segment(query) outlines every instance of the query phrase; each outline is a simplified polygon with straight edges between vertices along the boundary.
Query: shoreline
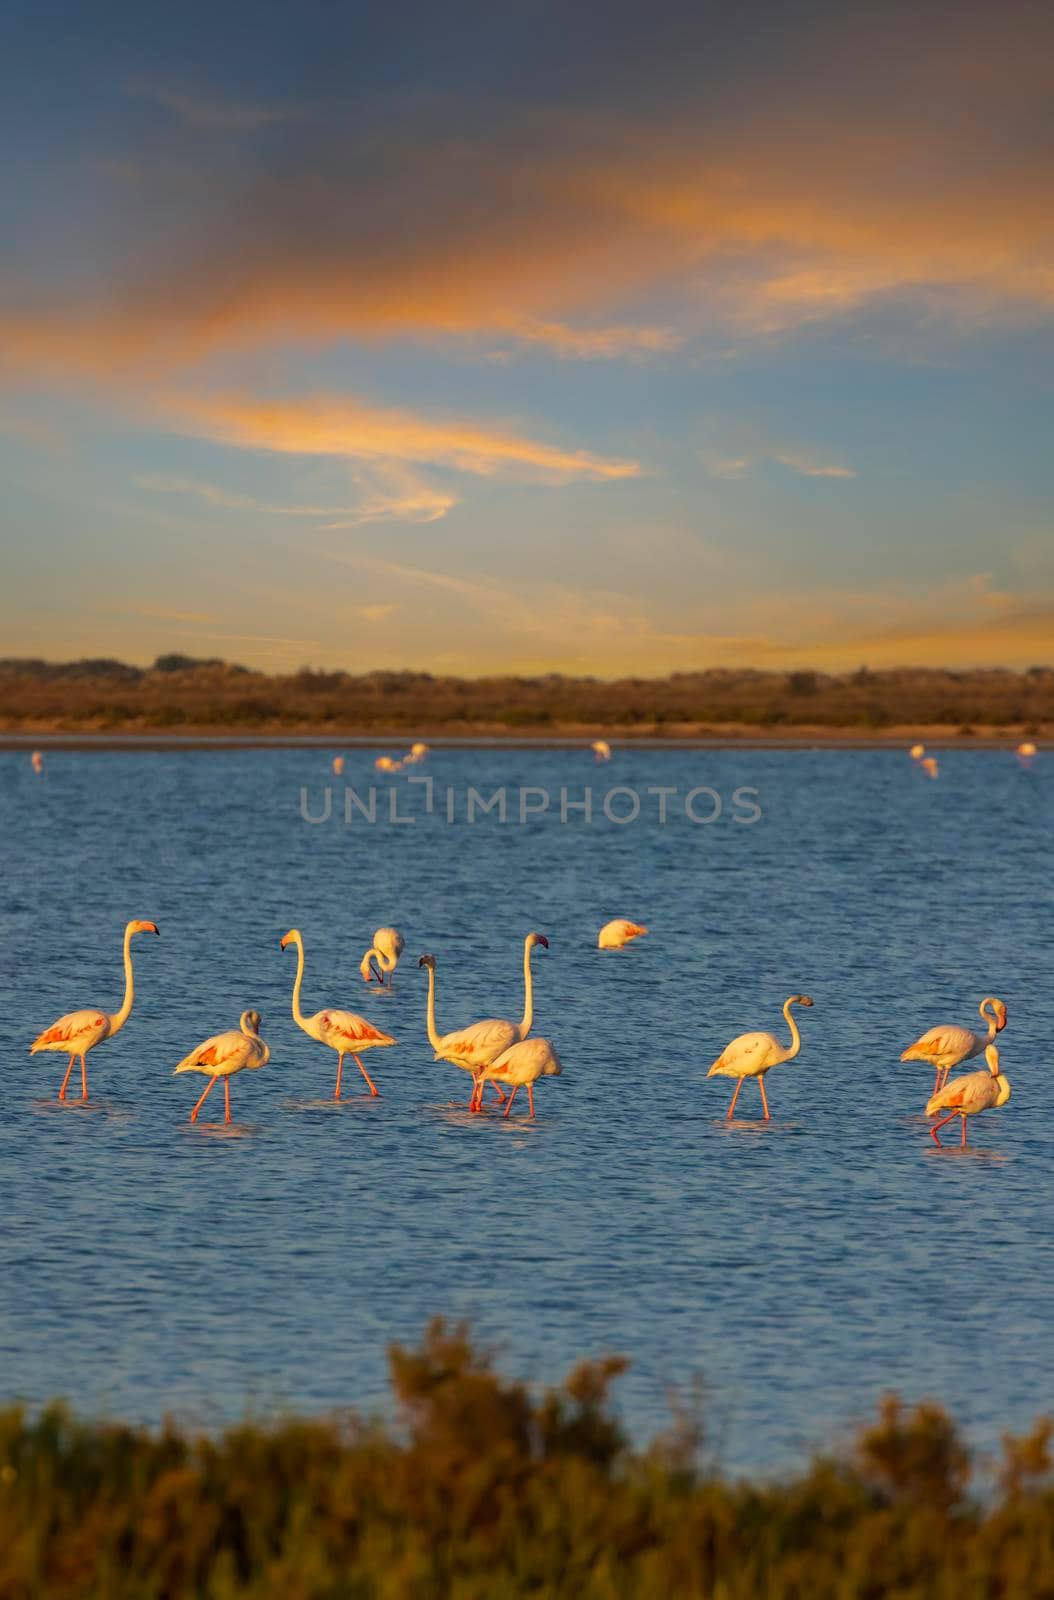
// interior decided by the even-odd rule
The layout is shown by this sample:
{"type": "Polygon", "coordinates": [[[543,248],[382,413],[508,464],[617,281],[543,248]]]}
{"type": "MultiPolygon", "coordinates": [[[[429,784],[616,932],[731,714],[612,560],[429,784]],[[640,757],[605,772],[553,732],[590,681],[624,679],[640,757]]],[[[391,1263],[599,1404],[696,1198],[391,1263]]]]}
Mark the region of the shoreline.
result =
{"type": "Polygon", "coordinates": [[[938,750],[973,749],[1012,751],[1026,738],[1042,749],[1049,735],[1018,729],[980,727],[968,735],[946,725],[897,725],[882,730],[805,724],[764,733],[744,724],[715,724],[702,728],[690,725],[668,727],[661,733],[616,726],[565,727],[512,731],[493,725],[474,732],[431,730],[426,726],[404,733],[387,730],[373,733],[284,729],[215,732],[191,726],[183,730],[140,728],[122,732],[87,729],[37,728],[26,732],[0,728],[0,751],[17,752],[35,748],[76,751],[150,751],[264,749],[375,749],[387,752],[405,749],[417,737],[441,749],[547,748],[587,749],[594,739],[605,739],[617,747],[661,750],[726,748],[767,750],[814,748],[877,750],[902,748],[918,742],[938,750]]]}

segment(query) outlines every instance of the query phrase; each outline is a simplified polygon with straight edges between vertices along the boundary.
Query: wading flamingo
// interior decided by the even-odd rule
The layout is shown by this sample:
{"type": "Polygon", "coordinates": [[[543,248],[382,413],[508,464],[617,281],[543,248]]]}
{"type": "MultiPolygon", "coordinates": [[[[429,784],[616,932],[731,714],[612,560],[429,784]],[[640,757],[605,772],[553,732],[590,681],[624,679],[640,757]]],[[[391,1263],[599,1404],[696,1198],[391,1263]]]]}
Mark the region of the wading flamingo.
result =
{"type": "Polygon", "coordinates": [[[114,1035],[123,1027],[131,1012],[134,998],[134,983],[130,944],[133,936],[144,931],[159,935],[159,929],[153,921],[131,920],[124,930],[123,955],[125,975],[125,995],[119,1011],[114,1014],[106,1014],[100,1010],[86,1009],[65,1015],[38,1036],[30,1048],[30,1053],[53,1051],[68,1054],[69,1060],[58,1098],[65,1101],[69,1081],[76,1058],[80,1057],[82,1088],[81,1100],[88,1100],[86,1053],[101,1041],[114,1035]]]}
{"type": "Polygon", "coordinates": [[[927,756],[922,758],[920,765],[930,779],[935,780],[939,777],[939,767],[937,759],[934,757],[927,756]]]}
{"type": "Polygon", "coordinates": [[[939,1130],[958,1115],[961,1119],[961,1143],[963,1148],[967,1145],[966,1118],[987,1109],[1004,1106],[1011,1097],[1011,1083],[1001,1072],[998,1048],[990,1043],[984,1051],[988,1070],[978,1071],[954,1080],[932,1096],[926,1107],[926,1116],[935,1116],[943,1110],[949,1113],[930,1128],[930,1134],[936,1144],[940,1147],[939,1130]]]}
{"type": "Polygon", "coordinates": [[[218,1079],[223,1078],[225,1094],[225,1123],[231,1123],[230,1078],[239,1071],[260,1069],[270,1060],[270,1047],[259,1035],[261,1020],[259,1012],[250,1010],[242,1013],[240,1019],[240,1031],[230,1030],[209,1038],[197,1047],[176,1066],[173,1073],[198,1072],[209,1075],[210,1081],[191,1112],[189,1122],[196,1122],[201,1107],[218,1079]]]}
{"type": "Polygon", "coordinates": [[[279,941],[282,950],[295,943],[297,950],[297,971],[292,994],[292,1015],[297,1024],[312,1037],[333,1049],[339,1054],[334,1099],[340,1100],[344,1055],[351,1054],[373,1096],[378,1096],[379,1092],[359,1058],[360,1053],[369,1048],[391,1046],[397,1042],[358,1014],[346,1010],[326,1009],[306,1018],[301,1009],[300,995],[305,963],[303,939],[299,929],[292,929],[279,941]]]}
{"type": "Polygon", "coordinates": [[[619,918],[608,922],[600,931],[598,937],[598,949],[620,949],[636,938],[649,933],[647,928],[627,919],[619,918]]]}
{"type": "Polygon", "coordinates": [[[376,981],[384,985],[386,974],[388,987],[392,985],[392,975],[405,948],[404,938],[398,930],[390,927],[381,927],[374,932],[372,946],[366,951],[360,964],[360,973],[367,982],[376,981]]]}
{"type": "Polygon", "coordinates": [[[610,760],[612,753],[610,744],[606,741],[601,739],[593,742],[591,747],[598,762],[605,762],[610,760]]]}
{"type": "Polygon", "coordinates": [[[909,753],[913,761],[921,761],[925,755],[925,745],[921,743],[917,743],[910,748],[909,753]]]}
{"type": "Polygon", "coordinates": [[[980,1055],[1007,1023],[1007,1006],[1000,1000],[989,995],[983,999],[978,1008],[981,1016],[988,1024],[988,1031],[984,1036],[959,1025],[937,1025],[926,1032],[902,1053],[900,1061],[923,1061],[935,1067],[936,1075],[933,1092],[937,1095],[944,1086],[951,1071],[964,1062],[980,1055]]]}
{"type": "Polygon", "coordinates": [[[335,775],[339,776],[343,774],[345,762],[345,758],[341,755],[333,756],[332,763],[332,770],[335,775]]]}
{"type": "MultiPolygon", "coordinates": [[[[477,1078],[481,1070],[495,1061],[501,1053],[527,1037],[533,1022],[533,987],[531,967],[531,950],[538,945],[548,948],[549,940],[543,935],[532,931],[525,939],[523,960],[525,999],[523,1016],[519,1024],[505,1019],[487,1019],[442,1036],[438,1032],[436,1021],[436,963],[434,955],[422,955],[418,964],[428,968],[427,1034],[437,1059],[449,1061],[473,1074],[473,1088],[469,1105],[471,1110],[481,1109],[482,1091],[477,1078]]],[[[505,1096],[499,1085],[494,1086],[503,1103],[505,1096]]]]}
{"type": "Polygon", "coordinates": [[[504,1109],[504,1118],[509,1117],[517,1089],[526,1086],[531,1118],[535,1116],[532,1086],[542,1075],[561,1075],[562,1067],[551,1041],[541,1037],[532,1037],[512,1045],[479,1074],[479,1096],[481,1101],[483,1087],[488,1081],[512,1089],[504,1109]]]}
{"type": "Polygon", "coordinates": [[[377,770],[388,772],[397,772],[401,770],[403,765],[403,760],[393,758],[387,755],[381,755],[375,759],[374,765],[377,770]]]}
{"type": "Polygon", "coordinates": [[[783,1007],[783,1014],[791,1032],[791,1043],[787,1046],[782,1045],[771,1033],[763,1031],[745,1033],[732,1040],[710,1068],[707,1076],[723,1075],[739,1079],[725,1119],[731,1120],[743,1081],[748,1077],[757,1078],[763,1106],[764,1120],[771,1120],[763,1079],[766,1072],[775,1065],[789,1061],[798,1054],[801,1046],[800,1034],[790,1010],[793,1005],[812,1007],[815,1002],[807,995],[795,995],[788,998],[783,1007]]]}
{"type": "Polygon", "coordinates": [[[34,750],[31,755],[31,763],[34,773],[39,774],[43,771],[43,754],[38,750],[34,750]]]}
{"type": "Polygon", "coordinates": [[[414,742],[409,751],[403,758],[403,765],[410,765],[422,763],[429,753],[429,746],[422,742],[414,742]]]}

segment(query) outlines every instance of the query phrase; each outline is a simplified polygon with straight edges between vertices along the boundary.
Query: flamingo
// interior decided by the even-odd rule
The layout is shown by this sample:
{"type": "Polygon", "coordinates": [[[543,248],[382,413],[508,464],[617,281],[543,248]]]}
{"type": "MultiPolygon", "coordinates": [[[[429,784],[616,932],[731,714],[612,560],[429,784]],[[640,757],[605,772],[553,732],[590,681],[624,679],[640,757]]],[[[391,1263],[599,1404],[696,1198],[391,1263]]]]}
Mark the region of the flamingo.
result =
{"type": "MultiPolygon", "coordinates": [[[[423,955],[417,964],[428,968],[427,1034],[437,1060],[447,1060],[473,1074],[473,1090],[470,1099],[470,1110],[481,1110],[482,1088],[477,1079],[481,1069],[491,1064],[511,1046],[527,1038],[533,1021],[533,986],[530,960],[532,949],[538,945],[549,948],[549,940],[543,935],[532,931],[525,939],[523,960],[525,999],[523,1016],[519,1024],[503,1019],[486,1019],[440,1037],[436,1024],[436,961],[434,955],[423,955]]],[[[505,1096],[499,1086],[494,1085],[503,1103],[505,1096]]]]}
{"type": "Polygon", "coordinates": [[[910,749],[909,753],[912,760],[917,762],[922,760],[925,755],[925,745],[921,743],[916,743],[910,749]]]}
{"type": "Polygon", "coordinates": [[[359,1053],[369,1048],[390,1046],[397,1042],[358,1014],[346,1010],[326,1009],[306,1018],[300,1007],[300,995],[305,963],[303,939],[299,929],[291,929],[280,941],[282,951],[290,944],[296,945],[298,955],[297,970],[292,997],[292,1014],[297,1024],[312,1037],[334,1049],[339,1054],[334,1099],[340,1100],[344,1055],[351,1054],[373,1096],[377,1097],[379,1092],[359,1058],[359,1053]]]}
{"type": "Polygon", "coordinates": [[[813,1007],[814,1002],[808,995],[789,996],[783,1007],[783,1015],[790,1029],[791,1039],[789,1046],[781,1045],[773,1034],[763,1031],[750,1032],[739,1036],[730,1043],[709,1069],[707,1076],[723,1075],[739,1079],[725,1120],[731,1120],[743,1081],[750,1076],[758,1079],[764,1113],[764,1120],[771,1120],[763,1079],[766,1072],[775,1065],[791,1060],[799,1053],[801,1042],[799,1031],[791,1012],[791,1006],[813,1007]]]}
{"type": "Polygon", "coordinates": [[[405,948],[404,938],[398,930],[390,927],[381,927],[374,932],[372,946],[366,951],[360,964],[360,973],[367,982],[376,981],[383,985],[387,974],[388,988],[392,983],[392,975],[405,948]]]}
{"type": "Polygon", "coordinates": [[[34,750],[31,755],[31,763],[34,773],[39,775],[43,769],[43,754],[38,750],[34,750]]]}
{"type": "Polygon", "coordinates": [[[601,928],[598,937],[598,949],[621,949],[635,938],[648,934],[648,928],[624,918],[618,918],[609,922],[601,928]]]}
{"type": "Polygon", "coordinates": [[[430,748],[426,743],[416,742],[411,745],[410,751],[403,757],[403,765],[410,765],[422,763],[429,753],[430,748]]]}
{"type": "Polygon", "coordinates": [[[591,747],[598,762],[606,762],[610,760],[612,753],[610,744],[606,740],[600,739],[593,742],[591,747]]]}
{"type": "Polygon", "coordinates": [[[964,1062],[981,1054],[1006,1025],[1008,1014],[1006,1005],[996,997],[988,996],[981,1001],[978,1009],[981,1016],[988,1024],[987,1034],[982,1035],[959,1025],[938,1025],[928,1030],[901,1054],[900,1061],[925,1061],[936,1067],[934,1095],[942,1090],[952,1070],[964,1062]]]}
{"type": "Polygon", "coordinates": [[[504,1118],[509,1117],[517,1089],[526,1086],[530,1109],[529,1114],[532,1119],[535,1115],[532,1086],[541,1075],[561,1075],[562,1066],[554,1047],[548,1039],[536,1036],[513,1044],[479,1074],[480,1099],[486,1082],[500,1083],[512,1089],[505,1107],[504,1118]]]}
{"type": "Polygon", "coordinates": [[[933,780],[937,779],[939,775],[939,766],[936,757],[926,756],[920,762],[921,769],[925,771],[928,777],[933,780]]]}
{"type": "Polygon", "coordinates": [[[335,775],[339,776],[343,774],[345,762],[345,758],[341,755],[333,756],[332,763],[332,770],[335,775]]]}
{"type": "Polygon", "coordinates": [[[68,1054],[69,1060],[58,1098],[64,1102],[75,1059],[80,1057],[83,1102],[88,1099],[86,1053],[101,1041],[114,1035],[123,1027],[131,1012],[134,998],[134,981],[130,946],[132,937],[138,933],[149,932],[159,936],[159,929],[152,921],[132,920],[124,927],[123,956],[125,975],[125,995],[120,1009],[112,1015],[91,1008],[66,1014],[39,1035],[30,1048],[30,1054],[46,1051],[55,1051],[68,1054]]]}
{"type": "Polygon", "coordinates": [[[958,1115],[961,1119],[961,1144],[964,1149],[967,1144],[966,1118],[984,1110],[1004,1106],[1011,1099],[1011,1083],[1001,1071],[998,1048],[990,1043],[984,1051],[988,1069],[977,1071],[948,1083],[928,1101],[925,1110],[927,1116],[934,1116],[943,1110],[949,1114],[933,1124],[929,1132],[936,1145],[941,1145],[938,1135],[940,1129],[958,1115]]]}
{"type": "Polygon", "coordinates": [[[210,1081],[191,1111],[189,1122],[196,1122],[201,1107],[217,1081],[223,1078],[225,1094],[225,1123],[231,1123],[230,1078],[239,1071],[260,1069],[270,1060],[270,1047],[259,1035],[261,1020],[259,1012],[249,1010],[240,1014],[240,1031],[230,1030],[209,1038],[197,1047],[176,1066],[173,1073],[200,1072],[209,1076],[210,1081]]]}
{"type": "Polygon", "coordinates": [[[404,762],[400,759],[396,759],[386,755],[381,755],[376,758],[374,765],[377,770],[388,772],[399,772],[402,768],[404,762]]]}

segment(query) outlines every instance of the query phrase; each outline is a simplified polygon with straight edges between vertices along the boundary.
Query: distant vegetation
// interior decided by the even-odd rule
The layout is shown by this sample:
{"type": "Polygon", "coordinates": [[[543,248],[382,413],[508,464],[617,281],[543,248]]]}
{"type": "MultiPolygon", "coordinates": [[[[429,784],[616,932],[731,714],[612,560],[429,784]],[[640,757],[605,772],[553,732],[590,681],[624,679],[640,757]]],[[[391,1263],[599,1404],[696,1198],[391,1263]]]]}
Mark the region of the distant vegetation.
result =
{"type": "Polygon", "coordinates": [[[682,1600],[1032,1600],[1054,1594],[1054,1497],[1050,1423],[1041,1421],[1025,1438],[1004,1438],[1002,1460],[982,1498],[970,1497],[971,1457],[950,1419],[931,1403],[907,1411],[891,1398],[851,1445],[779,1482],[730,1480],[708,1462],[699,1421],[690,1414],[647,1449],[631,1450],[610,1408],[609,1387],[625,1364],[617,1358],[582,1364],[559,1389],[537,1393],[499,1376],[462,1331],[436,1322],[416,1352],[394,1347],[389,1360],[401,1420],[396,1430],[357,1418],[237,1426],[216,1439],[78,1421],[57,1406],[32,1419],[15,1409],[0,1413],[0,1595],[6,1600],[416,1600],[651,1600],[667,1596],[682,1600]]]}
{"type": "Polygon", "coordinates": [[[833,676],[807,670],[784,673],[726,669],[610,681],[557,675],[463,679],[411,672],[378,671],[362,675],[304,669],[287,676],[273,676],[221,661],[166,654],[146,669],[107,659],[55,664],[37,660],[0,659],[0,728],[26,730],[377,733],[617,731],[624,735],[691,734],[724,727],[774,731],[797,728],[876,730],[892,727],[935,727],[963,733],[989,728],[1038,733],[1054,726],[1054,669],[1039,665],[1022,674],[1000,669],[965,671],[904,669],[833,676]]]}

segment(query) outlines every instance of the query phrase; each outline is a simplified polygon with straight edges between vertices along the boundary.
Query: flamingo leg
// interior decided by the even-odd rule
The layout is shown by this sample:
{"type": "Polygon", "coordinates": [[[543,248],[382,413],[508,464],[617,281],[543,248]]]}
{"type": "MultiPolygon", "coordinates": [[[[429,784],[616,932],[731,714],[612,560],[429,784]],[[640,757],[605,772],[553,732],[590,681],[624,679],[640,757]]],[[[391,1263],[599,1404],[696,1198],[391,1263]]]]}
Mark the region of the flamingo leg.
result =
{"type": "Polygon", "coordinates": [[[518,1085],[513,1088],[504,1112],[504,1118],[507,1119],[509,1117],[518,1087],[518,1085]]]}
{"type": "Polygon", "coordinates": [[[76,1057],[72,1053],[69,1058],[67,1069],[60,1089],[58,1099],[63,1102],[66,1098],[68,1085],[76,1057]]]}
{"type": "Polygon", "coordinates": [[[371,1096],[379,1097],[379,1092],[370,1077],[358,1056],[352,1052],[352,1057],[359,1069],[369,1088],[371,1096]]]}
{"type": "Polygon", "coordinates": [[[740,1078],[737,1083],[726,1117],[726,1120],[731,1120],[733,1116],[737,1100],[743,1084],[744,1079],[740,1078]]]}
{"type": "Polygon", "coordinates": [[[936,1095],[940,1090],[942,1086],[942,1067],[937,1066],[933,1094],[936,1095]]]}
{"type": "Polygon", "coordinates": [[[527,1091],[530,1109],[530,1117],[534,1119],[535,1113],[533,1101],[532,1086],[528,1082],[527,1087],[527,1091]]]}
{"type": "Polygon", "coordinates": [[[965,1114],[961,1114],[961,1148],[967,1148],[967,1119],[965,1114]]]}
{"type": "Polygon", "coordinates": [[[232,1119],[231,1114],[230,1091],[230,1082],[229,1077],[224,1079],[225,1101],[225,1113],[224,1120],[228,1125],[232,1119]]]}
{"type": "Polygon", "coordinates": [[[202,1105],[214,1086],[217,1080],[216,1078],[210,1078],[206,1088],[195,1105],[192,1111],[189,1119],[191,1123],[195,1123],[202,1105]]]}
{"type": "Polygon", "coordinates": [[[336,1100],[340,1100],[341,1096],[342,1073],[343,1061],[343,1053],[338,1051],[338,1067],[334,1097],[336,1100]]]}
{"type": "Polygon", "coordinates": [[[764,1111],[764,1120],[771,1120],[763,1078],[759,1076],[758,1080],[764,1111]]]}
{"type": "Polygon", "coordinates": [[[952,1111],[949,1115],[932,1125],[930,1129],[930,1135],[939,1147],[940,1143],[938,1136],[939,1129],[943,1127],[954,1119],[957,1115],[961,1115],[957,1109],[952,1111]]]}
{"type": "Polygon", "coordinates": [[[82,1101],[87,1101],[88,1095],[86,1064],[86,1056],[83,1051],[80,1055],[82,1087],[82,1101]]]}
{"type": "Polygon", "coordinates": [[[504,1105],[506,1098],[505,1094],[500,1085],[495,1080],[490,1080],[491,1084],[497,1095],[500,1103],[504,1105]]]}

